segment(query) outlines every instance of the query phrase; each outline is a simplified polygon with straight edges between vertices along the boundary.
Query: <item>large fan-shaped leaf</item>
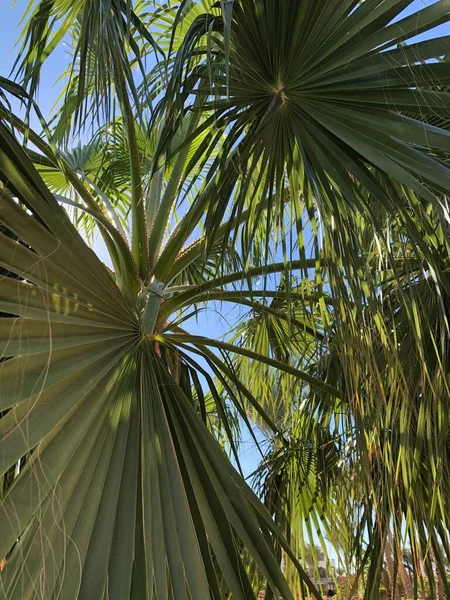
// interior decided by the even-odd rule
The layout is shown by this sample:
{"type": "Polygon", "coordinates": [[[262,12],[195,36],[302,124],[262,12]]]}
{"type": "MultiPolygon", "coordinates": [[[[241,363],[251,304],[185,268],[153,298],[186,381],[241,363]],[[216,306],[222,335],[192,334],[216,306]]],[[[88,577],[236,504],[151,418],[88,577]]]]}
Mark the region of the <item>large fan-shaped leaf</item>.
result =
{"type": "MultiPolygon", "coordinates": [[[[407,16],[404,12],[414,0],[316,1],[254,1],[233,3],[229,58],[224,41],[230,33],[222,17],[211,11],[194,20],[179,49],[169,92],[165,98],[171,109],[179,103],[185,108],[186,92],[180,93],[180,81],[194,81],[194,93],[209,94],[206,106],[212,113],[215,124],[226,129],[226,141],[221,145],[222,159],[214,164],[209,180],[218,174],[213,199],[209,200],[206,230],[214,235],[232,199],[236,212],[244,211],[250,196],[255,204],[271,195],[271,208],[283,206],[286,185],[294,198],[307,198],[308,218],[317,217],[323,227],[336,229],[338,236],[349,207],[375,222],[377,211],[385,209],[400,216],[423,251],[427,245],[411,215],[419,222],[423,219],[420,207],[401,195],[386,191],[378,178],[386,176],[413,190],[445,218],[446,211],[439,193],[450,188],[450,171],[448,165],[439,160],[449,148],[450,139],[448,131],[430,126],[427,119],[436,113],[446,114],[450,108],[450,97],[444,88],[450,76],[450,63],[439,60],[448,53],[449,36],[416,42],[414,37],[427,31],[431,36],[435,27],[450,20],[450,3],[442,0],[407,16]],[[262,172],[257,189],[253,192],[254,176],[262,172]],[[361,191],[372,194],[369,204],[361,195],[361,191]],[[238,181],[233,175],[237,169],[244,174],[238,181]],[[404,116],[414,113],[418,120],[404,116]]],[[[351,246],[342,234],[343,250],[350,255],[351,246]]],[[[445,286],[445,280],[435,263],[434,267],[445,286]]],[[[259,218],[256,209],[251,220],[259,218]]]]}

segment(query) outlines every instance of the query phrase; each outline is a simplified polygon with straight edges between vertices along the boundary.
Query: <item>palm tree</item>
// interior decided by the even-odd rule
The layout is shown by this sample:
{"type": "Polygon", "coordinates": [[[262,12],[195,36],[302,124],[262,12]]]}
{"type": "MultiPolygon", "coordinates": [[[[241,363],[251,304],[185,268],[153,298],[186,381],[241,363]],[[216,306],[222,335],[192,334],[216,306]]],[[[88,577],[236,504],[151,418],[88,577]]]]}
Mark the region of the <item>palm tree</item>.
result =
{"type": "MultiPolygon", "coordinates": [[[[353,429],[364,494],[372,581],[380,576],[383,541],[379,534],[379,505],[393,507],[397,474],[391,460],[378,481],[374,455],[390,456],[381,428],[388,432],[392,420],[423,430],[423,410],[403,411],[390,378],[389,402],[377,407],[378,352],[369,352],[376,338],[396,364],[403,347],[386,340],[386,329],[397,324],[379,294],[386,277],[397,292],[408,323],[416,318],[417,281],[426,281],[440,299],[447,290],[449,171],[445,159],[449,133],[427,124],[427,117],[450,108],[448,93],[435,86],[448,83],[447,37],[413,43],[412,38],[450,20],[449,0],[443,0],[410,16],[401,16],[413,0],[345,0],[182,2],[177,8],[127,0],[78,0],[68,3],[33,1],[16,67],[23,85],[2,79],[0,139],[1,223],[24,243],[0,236],[0,265],[21,278],[0,280],[0,310],[12,316],[1,320],[0,408],[0,462],[3,474],[25,454],[31,456],[3,499],[0,514],[0,556],[9,556],[1,580],[5,598],[222,598],[255,598],[254,573],[277,595],[293,598],[276,556],[278,546],[288,555],[306,588],[318,595],[273,516],[236,471],[208,426],[205,386],[235,457],[239,461],[229,410],[231,405],[246,423],[250,414],[285,447],[288,439],[267,408],[272,399],[287,405],[282,417],[289,422],[294,397],[346,408],[346,430],[353,429]],[[192,333],[188,320],[210,302],[244,306],[265,323],[270,345],[235,331],[225,340],[192,333]],[[73,37],[73,61],[60,113],[48,127],[34,102],[42,65],[68,34],[73,37]],[[112,268],[105,266],[85,242],[94,226],[101,234],[112,268]],[[67,144],[78,135],[86,138],[91,127],[98,131],[83,149],[67,153],[67,144]],[[23,120],[11,111],[4,94],[17,97],[27,106],[23,120]],[[31,130],[28,119],[33,112],[43,125],[43,135],[31,130]],[[366,337],[360,335],[368,305],[372,310],[366,337]],[[274,380],[282,392],[294,384],[297,393],[272,395],[274,380]],[[343,378],[337,378],[330,358],[337,354],[343,378]]],[[[432,370],[433,400],[440,399],[436,433],[402,446],[398,464],[410,486],[419,480],[421,493],[411,500],[405,485],[398,493],[408,527],[418,535],[426,527],[438,557],[437,538],[447,539],[435,507],[444,513],[445,490],[432,492],[424,473],[448,473],[425,444],[444,443],[446,366],[418,355],[419,374],[432,370]]],[[[421,337],[411,339],[411,347],[424,350],[421,337]]],[[[417,324],[415,331],[431,331],[429,322],[417,324]]],[[[446,323],[438,301],[438,323],[446,323]]]]}

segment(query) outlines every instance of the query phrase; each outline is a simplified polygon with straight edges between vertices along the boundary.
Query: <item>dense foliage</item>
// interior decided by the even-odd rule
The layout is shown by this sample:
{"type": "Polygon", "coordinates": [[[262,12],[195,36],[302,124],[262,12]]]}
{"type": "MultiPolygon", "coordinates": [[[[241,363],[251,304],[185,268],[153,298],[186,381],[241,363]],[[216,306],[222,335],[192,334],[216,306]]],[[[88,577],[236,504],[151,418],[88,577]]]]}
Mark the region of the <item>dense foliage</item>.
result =
{"type": "Polygon", "coordinates": [[[320,593],[314,582],[318,564],[315,546],[334,547],[344,570],[363,581],[366,600],[376,598],[391,563],[390,588],[418,594],[427,588],[450,595],[446,572],[450,560],[449,273],[450,35],[436,35],[435,27],[450,23],[450,0],[439,0],[425,7],[410,0],[184,0],[175,5],[139,0],[31,0],[13,77],[0,79],[0,464],[3,477],[0,514],[1,595],[7,599],[255,599],[264,587],[267,599],[320,593]],[[36,102],[42,68],[67,43],[72,57],[55,115],[45,121],[36,102]],[[249,486],[241,474],[240,436],[264,438],[261,465],[249,486]],[[229,331],[219,338],[198,327],[205,309],[235,311],[229,331]],[[107,265],[96,254],[100,247],[108,252],[107,265]],[[406,570],[403,556],[407,545],[410,559],[406,570]]]}

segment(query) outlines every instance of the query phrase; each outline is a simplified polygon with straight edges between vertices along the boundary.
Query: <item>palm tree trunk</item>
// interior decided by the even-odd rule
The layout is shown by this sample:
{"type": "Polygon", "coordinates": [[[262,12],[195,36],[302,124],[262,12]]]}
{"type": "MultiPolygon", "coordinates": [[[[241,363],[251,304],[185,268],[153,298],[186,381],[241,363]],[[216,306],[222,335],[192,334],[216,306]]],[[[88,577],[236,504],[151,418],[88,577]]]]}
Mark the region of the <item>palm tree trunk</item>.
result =
{"type": "Polygon", "coordinates": [[[431,551],[433,562],[434,581],[435,585],[435,600],[446,600],[445,593],[445,589],[443,579],[436,560],[434,551],[432,548],[431,551]]]}
{"type": "Polygon", "coordinates": [[[436,571],[436,600],[445,600],[445,592],[444,583],[441,575],[439,571],[437,569],[436,571]]]}
{"type": "Polygon", "coordinates": [[[385,600],[394,600],[391,586],[390,579],[388,573],[386,569],[383,569],[383,575],[382,573],[383,581],[384,585],[386,589],[386,593],[385,600]]]}
{"type": "Polygon", "coordinates": [[[400,547],[397,547],[397,557],[398,569],[400,577],[403,587],[406,599],[410,600],[414,597],[414,593],[413,584],[410,576],[407,572],[404,565],[403,560],[403,555],[400,547]]]}
{"type": "Polygon", "coordinates": [[[397,583],[396,570],[394,558],[394,550],[393,546],[392,535],[388,533],[386,544],[385,553],[386,571],[390,586],[390,598],[393,600],[397,600],[400,596],[400,594],[397,594],[397,583]]]}

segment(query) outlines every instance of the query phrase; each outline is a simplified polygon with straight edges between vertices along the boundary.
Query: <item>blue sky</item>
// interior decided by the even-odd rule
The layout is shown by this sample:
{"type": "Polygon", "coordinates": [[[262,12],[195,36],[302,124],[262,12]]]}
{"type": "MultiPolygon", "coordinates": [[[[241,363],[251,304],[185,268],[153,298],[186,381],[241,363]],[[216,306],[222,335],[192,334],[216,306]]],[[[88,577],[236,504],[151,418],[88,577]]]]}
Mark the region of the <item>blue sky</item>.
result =
{"type": "MultiPolygon", "coordinates": [[[[2,10],[0,14],[0,74],[3,76],[8,76],[13,66],[15,57],[18,49],[14,47],[19,37],[22,28],[19,23],[24,12],[28,4],[28,0],[16,0],[13,4],[12,0],[1,0],[2,10]]],[[[64,52],[58,51],[48,59],[48,63],[43,71],[42,84],[40,89],[38,98],[41,110],[44,115],[49,114],[61,87],[54,85],[57,78],[67,67],[68,63],[68,59],[64,52]]]]}

